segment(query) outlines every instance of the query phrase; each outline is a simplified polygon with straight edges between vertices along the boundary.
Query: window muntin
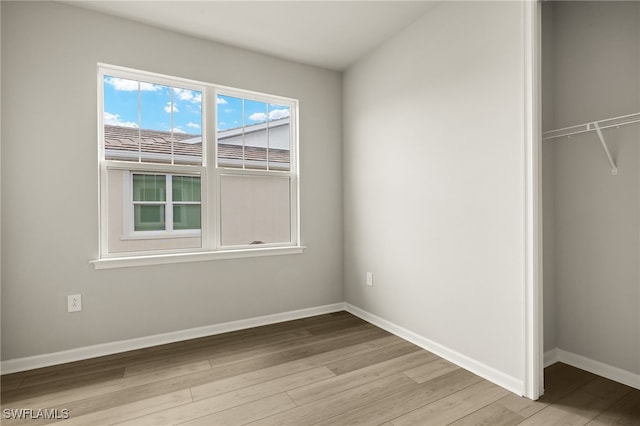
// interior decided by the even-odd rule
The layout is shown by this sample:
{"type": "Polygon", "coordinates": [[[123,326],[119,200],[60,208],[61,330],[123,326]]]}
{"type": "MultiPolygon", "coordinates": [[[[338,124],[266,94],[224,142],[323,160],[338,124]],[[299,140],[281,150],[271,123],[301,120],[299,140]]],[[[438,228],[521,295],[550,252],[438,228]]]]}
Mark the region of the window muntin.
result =
{"type": "Polygon", "coordinates": [[[134,254],[152,254],[156,252],[213,251],[244,248],[281,247],[299,247],[296,124],[297,101],[289,99],[108,66],[100,67],[101,170],[101,258],[134,254]],[[156,175],[151,193],[135,197],[134,179],[136,175],[156,175]],[[152,109],[158,114],[159,106],[168,122],[168,126],[154,125],[152,109]],[[113,108],[115,95],[121,98],[121,107],[113,108]],[[122,142],[113,138],[129,139],[127,149],[122,149],[122,142]],[[124,198],[117,202],[118,188],[123,188],[124,198]],[[189,112],[191,119],[185,121],[184,112],[189,112]],[[122,222],[118,218],[118,209],[122,209],[122,222]],[[131,111],[135,111],[139,117],[130,118],[131,111]],[[159,182],[164,176],[164,192],[159,182]],[[269,194],[260,191],[261,184],[269,194]],[[184,129],[192,133],[180,133],[184,129]]]}

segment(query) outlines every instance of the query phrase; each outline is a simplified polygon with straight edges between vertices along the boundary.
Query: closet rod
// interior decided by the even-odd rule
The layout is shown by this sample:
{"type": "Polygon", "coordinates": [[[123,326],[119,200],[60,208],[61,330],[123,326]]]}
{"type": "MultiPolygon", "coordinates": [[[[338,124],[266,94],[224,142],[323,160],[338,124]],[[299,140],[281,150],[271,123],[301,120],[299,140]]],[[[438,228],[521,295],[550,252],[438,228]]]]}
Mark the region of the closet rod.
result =
{"type": "Polygon", "coordinates": [[[571,126],[554,130],[543,132],[543,139],[545,140],[563,137],[567,137],[573,135],[597,130],[596,129],[596,123],[601,130],[614,127],[619,127],[640,122],[640,112],[622,116],[571,126]]]}
{"type": "Polygon", "coordinates": [[[622,126],[640,122],[640,113],[636,113],[602,120],[563,128],[545,132],[543,134],[543,139],[546,140],[562,137],[569,137],[573,135],[587,132],[596,131],[611,167],[611,171],[612,175],[618,175],[618,170],[616,164],[611,155],[601,130],[614,127],[618,128],[622,126]]]}

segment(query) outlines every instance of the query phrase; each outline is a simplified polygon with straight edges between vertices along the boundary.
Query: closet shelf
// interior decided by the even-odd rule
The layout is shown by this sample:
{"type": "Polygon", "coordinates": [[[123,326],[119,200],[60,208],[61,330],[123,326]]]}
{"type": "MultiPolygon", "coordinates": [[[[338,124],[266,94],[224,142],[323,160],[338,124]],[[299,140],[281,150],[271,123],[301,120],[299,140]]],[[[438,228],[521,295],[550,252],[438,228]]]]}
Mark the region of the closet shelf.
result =
{"type": "Polygon", "coordinates": [[[609,162],[611,166],[611,174],[616,176],[618,172],[616,164],[611,155],[601,130],[615,127],[618,128],[622,126],[636,123],[640,123],[640,112],[631,114],[572,126],[549,131],[543,133],[543,139],[547,140],[565,137],[570,137],[573,135],[595,131],[599,138],[609,162]]]}

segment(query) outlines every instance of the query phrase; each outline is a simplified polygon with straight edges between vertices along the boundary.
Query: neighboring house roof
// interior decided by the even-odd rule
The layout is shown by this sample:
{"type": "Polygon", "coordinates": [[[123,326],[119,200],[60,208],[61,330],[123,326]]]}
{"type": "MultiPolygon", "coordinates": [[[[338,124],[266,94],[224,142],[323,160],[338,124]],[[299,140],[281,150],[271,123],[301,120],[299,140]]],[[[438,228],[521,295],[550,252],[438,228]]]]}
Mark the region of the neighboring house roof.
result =
{"type": "Polygon", "coordinates": [[[169,155],[171,154],[171,138],[174,138],[173,153],[176,155],[196,157],[202,157],[202,143],[186,143],[182,141],[201,136],[183,133],[175,133],[160,131],[108,125],[104,125],[104,133],[105,149],[112,152],[112,156],[118,157],[117,152],[131,152],[136,154],[140,151],[144,153],[151,153],[169,155]]]}
{"type": "MultiPolygon", "coordinates": [[[[175,163],[197,164],[201,163],[202,153],[202,140],[201,135],[126,127],[105,125],[104,130],[105,155],[106,159],[129,160],[137,160],[140,153],[143,161],[150,161],[169,162],[173,151],[175,163]]],[[[264,169],[268,157],[270,168],[289,168],[290,156],[290,150],[249,146],[242,146],[242,128],[225,130],[218,133],[218,164],[229,166],[241,166],[244,152],[245,165],[264,169]],[[236,139],[235,143],[224,143],[231,142],[236,139]]],[[[244,127],[244,134],[259,132],[266,132],[267,127],[264,122],[256,125],[244,127]]],[[[269,128],[289,126],[289,118],[281,120],[269,122],[269,128]]]]}

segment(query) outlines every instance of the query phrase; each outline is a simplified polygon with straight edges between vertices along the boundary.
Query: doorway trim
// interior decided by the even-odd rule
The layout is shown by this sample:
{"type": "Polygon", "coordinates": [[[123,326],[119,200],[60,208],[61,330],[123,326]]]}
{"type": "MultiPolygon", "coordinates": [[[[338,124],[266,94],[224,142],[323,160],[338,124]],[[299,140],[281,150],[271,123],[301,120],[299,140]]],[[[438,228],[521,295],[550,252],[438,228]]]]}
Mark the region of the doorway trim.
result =
{"type": "Polygon", "coordinates": [[[541,113],[541,2],[537,0],[523,0],[524,80],[524,175],[525,194],[524,207],[524,245],[525,266],[524,293],[524,351],[524,372],[523,395],[536,401],[544,392],[543,342],[543,287],[542,226],[541,113]]]}

